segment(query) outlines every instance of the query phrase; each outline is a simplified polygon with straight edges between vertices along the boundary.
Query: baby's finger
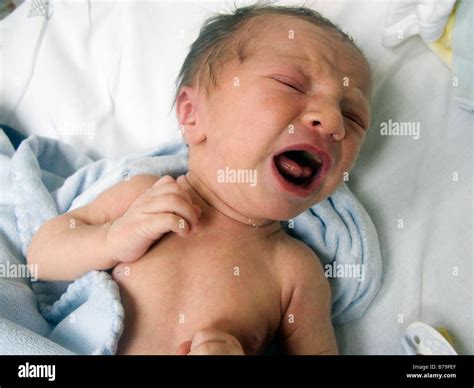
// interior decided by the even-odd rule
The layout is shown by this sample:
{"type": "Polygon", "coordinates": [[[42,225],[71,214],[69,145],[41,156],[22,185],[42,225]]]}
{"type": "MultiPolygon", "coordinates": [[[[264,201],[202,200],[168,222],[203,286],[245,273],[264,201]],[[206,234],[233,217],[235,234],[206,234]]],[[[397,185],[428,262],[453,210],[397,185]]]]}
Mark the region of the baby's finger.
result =
{"type": "Polygon", "coordinates": [[[169,175],[167,175],[160,177],[151,187],[151,188],[159,186],[164,184],[176,182],[174,178],[169,175]]]}
{"type": "Polygon", "coordinates": [[[193,204],[193,208],[195,212],[197,217],[200,218],[200,215],[201,217],[203,211],[202,211],[201,207],[200,207],[197,205],[193,204]]]}
{"type": "Polygon", "coordinates": [[[158,214],[148,214],[144,220],[141,228],[142,234],[147,238],[153,240],[160,238],[164,234],[170,232],[174,232],[181,237],[186,237],[189,232],[189,224],[181,217],[175,214],[169,213],[162,213],[158,214]]]}
{"type": "Polygon", "coordinates": [[[190,340],[183,342],[178,348],[176,352],[176,355],[186,355],[189,353],[192,341],[190,340]]]}
{"type": "Polygon", "coordinates": [[[161,196],[152,198],[151,200],[144,204],[140,211],[148,214],[155,213],[174,213],[180,216],[186,220],[189,224],[193,226],[193,230],[197,230],[199,222],[198,217],[193,207],[194,206],[180,197],[174,194],[166,194],[161,196]]]}
{"type": "Polygon", "coordinates": [[[148,193],[151,197],[155,197],[167,194],[173,194],[177,195],[181,197],[185,200],[190,203],[192,203],[192,199],[190,195],[185,191],[176,183],[166,183],[168,184],[163,184],[158,186],[151,189],[148,193]]]}
{"type": "Polygon", "coordinates": [[[205,342],[196,347],[190,351],[187,355],[245,355],[241,348],[234,345],[226,342],[221,342],[211,341],[209,342],[205,342]]]}
{"type": "Polygon", "coordinates": [[[191,349],[197,347],[206,342],[227,342],[237,346],[241,346],[239,342],[235,337],[230,334],[220,330],[213,328],[206,328],[196,332],[192,340],[191,349]]]}

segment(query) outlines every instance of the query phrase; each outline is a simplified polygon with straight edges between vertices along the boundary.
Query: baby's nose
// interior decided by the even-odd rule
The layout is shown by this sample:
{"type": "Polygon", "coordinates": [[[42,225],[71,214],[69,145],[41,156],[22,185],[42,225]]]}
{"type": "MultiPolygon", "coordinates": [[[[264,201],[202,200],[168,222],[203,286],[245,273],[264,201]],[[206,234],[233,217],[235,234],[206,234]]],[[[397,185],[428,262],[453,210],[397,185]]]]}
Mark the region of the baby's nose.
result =
{"type": "Polygon", "coordinates": [[[333,140],[342,140],[345,135],[345,131],[343,123],[342,115],[338,110],[334,109],[329,109],[322,111],[312,110],[305,113],[303,117],[303,122],[304,126],[313,130],[318,131],[322,135],[332,136],[333,140]]]}

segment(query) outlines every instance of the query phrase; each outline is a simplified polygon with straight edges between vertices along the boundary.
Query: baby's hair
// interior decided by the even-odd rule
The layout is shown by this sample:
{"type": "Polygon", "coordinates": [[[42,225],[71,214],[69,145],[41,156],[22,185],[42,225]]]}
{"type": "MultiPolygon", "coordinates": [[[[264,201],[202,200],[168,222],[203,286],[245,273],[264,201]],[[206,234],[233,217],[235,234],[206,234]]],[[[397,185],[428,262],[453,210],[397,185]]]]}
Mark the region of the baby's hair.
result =
{"type": "Polygon", "coordinates": [[[236,55],[242,63],[246,57],[246,52],[251,36],[252,26],[249,22],[256,17],[270,15],[280,15],[293,16],[307,21],[321,28],[332,31],[340,38],[351,43],[357,51],[363,55],[363,53],[350,36],[345,33],[336,25],[316,11],[304,6],[275,6],[264,2],[260,2],[253,5],[237,8],[231,14],[217,14],[209,18],[203,23],[198,37],[192,44],[176,79],[176,90],[173,103],[175,103],[182,86],[191,86],[198,76],[199,85],[203,87],[207,93],[215,86],[216,78],[214,69],[236,55]]]}

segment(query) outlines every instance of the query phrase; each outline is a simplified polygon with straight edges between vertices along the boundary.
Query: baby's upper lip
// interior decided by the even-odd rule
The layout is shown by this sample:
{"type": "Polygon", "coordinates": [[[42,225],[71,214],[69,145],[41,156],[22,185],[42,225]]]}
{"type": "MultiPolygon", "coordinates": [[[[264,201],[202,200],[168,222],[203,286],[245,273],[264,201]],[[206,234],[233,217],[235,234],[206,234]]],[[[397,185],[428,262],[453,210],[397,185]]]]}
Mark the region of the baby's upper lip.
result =
{"type": "Polygon", "coordinates": [[[316,161],[324,166],[326,171],[332,164],[333,159],[330,153],[322,149],[317,147],[310,143],[299,143],[297,144],[289,145],[280,150],[275,153],[274,157],[286,152],[293,151],[304,151],[311,155],[314,159],[316,161]]]}

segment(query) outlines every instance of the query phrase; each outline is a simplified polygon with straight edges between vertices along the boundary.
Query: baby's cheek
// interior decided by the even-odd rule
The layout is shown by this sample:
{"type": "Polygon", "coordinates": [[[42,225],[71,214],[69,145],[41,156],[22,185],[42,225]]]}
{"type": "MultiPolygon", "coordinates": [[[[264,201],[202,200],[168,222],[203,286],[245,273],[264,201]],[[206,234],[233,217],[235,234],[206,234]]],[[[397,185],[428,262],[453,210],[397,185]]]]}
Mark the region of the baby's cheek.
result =
{"type": "Polygon", "coordinates": [[[340,169],[344,172],[349,172],[354,165],[358,157],[363,141],[363,137],[353,135],[349,135],[342,144],[340,158],[340,169]]]}
{"type": "Polygon", "coordinates": [[[340,155],[340,159],[336,161],[326,177],[323,185],[323,189],[321,194],[325,197],[329,196],[344,182],[349,180],[350,171],[354,163],[355,155],[347,153],[348,154],[340,155]]]}
{"type": "Polygon", "coordinates": [[[330,196],[339,186],[343,180],[343,177],[344,171],[334,171],[334,173],[327,178],[326,183],[324,188],[324,192],[325,196],[330,196]]]}

